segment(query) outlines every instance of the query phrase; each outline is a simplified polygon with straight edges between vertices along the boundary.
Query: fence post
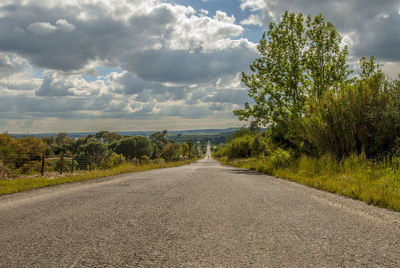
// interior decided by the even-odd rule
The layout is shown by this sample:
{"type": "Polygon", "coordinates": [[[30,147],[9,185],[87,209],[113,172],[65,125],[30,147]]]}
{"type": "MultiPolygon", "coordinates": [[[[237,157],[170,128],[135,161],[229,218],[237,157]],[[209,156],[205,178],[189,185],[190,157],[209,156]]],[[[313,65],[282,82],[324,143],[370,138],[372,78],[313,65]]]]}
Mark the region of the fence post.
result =
{"type": "Polygon", "coordinates": [[[63,172],[63,165],[64,155],[62,152],[60,155],[60,174],[64,173],[63,172]]]}
{"type": "Polygon", "coordinates": [[[44,174],[45,161],[45,158],[44,153],[41,157],[41,174],[42,178],[44,174]]]}
{"type": "Polygon", "coordinates": [[[74,171],[74,154],[72,157],[71,170],[71,175],[74,171]]]}
{"type": "Polygon", "coordinates": [[[89,159],[89,170],[91,173],[92,169],[92,157],[90,154],[89,159]]]}

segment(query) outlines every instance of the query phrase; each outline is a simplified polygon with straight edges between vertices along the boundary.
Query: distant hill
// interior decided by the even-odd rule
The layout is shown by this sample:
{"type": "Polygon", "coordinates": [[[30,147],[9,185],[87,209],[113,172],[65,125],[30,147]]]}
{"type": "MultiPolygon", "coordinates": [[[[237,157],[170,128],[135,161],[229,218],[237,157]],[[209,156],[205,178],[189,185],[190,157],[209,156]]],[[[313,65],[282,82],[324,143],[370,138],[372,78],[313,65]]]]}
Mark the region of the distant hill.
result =
{"type": "MultiPolygon", "coordinates": [[[[226,134],[222,136],[224,136],[229,133],[233,133],[237,128],[228,128],[224,129],[210,129],[192,130],[172,131],[168,131],[168,136],[170,137],[181,135],[189,136],[192,135],[213,135],[226,134]]],[[[137,136],[139,135],[144,136],[148,136],[158,131],[134,131],[128,132],[114,131],[124,136],[137,136]]],[[[52,137],[50,136],[56,137],[59,133],[38,133],[34,134],[11,134],[13,137],[18,138],[26,136],[32,136],[40,138],[45,137],[52,137]]],[[[78,138],[90,135],[90,134],[94,134],[97,132],[72,132],[67,134],[68,136],[74,138],[78,138]]]]}

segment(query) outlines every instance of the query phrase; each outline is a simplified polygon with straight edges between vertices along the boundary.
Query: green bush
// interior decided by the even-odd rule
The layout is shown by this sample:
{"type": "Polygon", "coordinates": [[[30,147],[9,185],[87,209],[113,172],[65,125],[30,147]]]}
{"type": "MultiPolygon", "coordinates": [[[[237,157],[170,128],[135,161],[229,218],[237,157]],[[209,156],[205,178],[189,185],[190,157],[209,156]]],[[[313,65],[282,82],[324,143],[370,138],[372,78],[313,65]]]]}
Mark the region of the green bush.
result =
{"type": "Polygon", "coordinates": [[[272,152],[268,157],[268,159],[271,163],[272,166],[276,168],[281,167],[285,167],[290,164],[291,160],[292,160],[292,156],[290,152],[280,148],[278,148],[272,152]]]}
{"type": "Polygon", "coordinates": [[[167,162],[173,161],[177,161],[179,158],[180,148],[179,144],[173,143],[168,143],[163,147],[161,155],[167,162]]]}
{"type": "MultiPolygon", "coordinates": [[[[63,172],[71,172],[72,166],[72,160],[63,159],[63,172]]],[[[56,171],[60,171],[61,162],[58,158],[54,163],[54,170],[56,171]]],[[[79,165],[77,161],[74,161],[74,169],[77,170],[78,166],[79,165]]]]}
{"type": "Polygon", "coordinates": [[[246,158],[251,156],[252,146],[252,142],[253,144],[254,137],[253,137],[249,135],[243,135],[245,136],[238,137],[233,139],[227,146],[226,151],[228,158],[232,159],[235,158],[246,158]]]}
{"type": "Polygon", "coordinates": [[[372,158],[381,157],[393,153],[397,153],[397,148],[399,148],[400,126],[400,86],[395,83],[389,83],[383,74],[378,72],[372,76],[358,81],[356,83],[348,85],[343,85],[338,92],[332,92],[326,93],[321,99],[308,99],[306,112],[301,127],[304,138],[312,143],[318,150],[322,154],[330,154],[339,159],[355,154],[365,153],[368,158],[372,158]]]}
{"type": "Polygon", "coordinates": [[[125,163],[125,158],[122,154],[112,153],[111,157],[110,158],[110,163],[112,167],[114,167],[122,164],[125,163]]]}
{"type": "Polygon", "coordinates": [[[39,173],[41,169],[41,162],[37,161],[32,161],[24,163],[22,167],[20,167],[17,171],[17,173],[22,174],[30,175],[31,174],[39,173]]]}

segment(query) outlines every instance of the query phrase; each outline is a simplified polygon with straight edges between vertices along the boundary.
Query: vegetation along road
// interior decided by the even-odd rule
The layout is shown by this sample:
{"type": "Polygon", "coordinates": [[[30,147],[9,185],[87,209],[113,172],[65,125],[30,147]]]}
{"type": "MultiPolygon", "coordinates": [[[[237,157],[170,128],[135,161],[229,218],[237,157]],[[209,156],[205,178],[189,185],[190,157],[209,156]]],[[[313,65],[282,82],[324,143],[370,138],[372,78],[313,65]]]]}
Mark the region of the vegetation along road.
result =
{"type": "Polygon", "coordinates": [[[58,186],[0,197],[0,267],[155,267],[240,267],[329,266],[367,266],[398,267],[400,263],[400,214],[363,203],[264,175],[241,169],[223,166],[211,158],[207,158],[190,165],[174,168],[127,174],[98,180],[58,186]]]}

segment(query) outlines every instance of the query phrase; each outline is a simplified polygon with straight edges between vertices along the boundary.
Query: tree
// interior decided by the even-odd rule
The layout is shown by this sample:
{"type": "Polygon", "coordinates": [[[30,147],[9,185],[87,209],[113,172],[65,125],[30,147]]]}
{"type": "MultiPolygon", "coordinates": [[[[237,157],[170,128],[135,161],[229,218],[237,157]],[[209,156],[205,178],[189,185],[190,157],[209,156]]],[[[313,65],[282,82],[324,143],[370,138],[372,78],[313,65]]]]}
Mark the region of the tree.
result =
{"type": "Polygon", "coordinates": [[[189,142],[188,140],[187,144],[189,148],[189,154],[188,152],[189,156],[188,154],[189,158],[191,158],[196,157],[195,153],[193,149],[195,146],[192,140],[193,139],[189,139],[189,142]]]}
{"type": "Polygon", "coordinates": [[[18,160],[18,153],[21,149],[20,146],[12,136],[7,133],[2,133],[4,134],[0,134],[0,159],[6,166],[10,168],[14,168],[17,160],[18,160]]]}
{"type": "Polygon", "coordinates": [[[55,142],[55,138],[52,136],[48,136],[50,137],[44,137],[41,139],[49,145],[47,146],[52,146],[55,142]]]}
{"type": "Polygon", "coordinates": [[[168,130],[162,130],[164,131],[152,133],[149,137],[151,141],[152,141],[154,145],[154,149],[152,157],[153,159],[162,157],[161,156],[161,154],[164,147],[168,142],[168,140],[166,136],[168,132],[166,131],[168,130]]]}
{"type": "Polygon", "coordinates": [[[81,146],[80,150],[89,155],[94,157],[94,161],[97,162],[104,156],[107,150],[107,145],[104,144],[99,142],[91,142],[81,146]]]}
{"type": "Polygon", "coordinates": [[[255,101],[253,106],[246,102],[243,109],[234,111],[235,115],[241,120],[253,120],[261,125],[268,126],[280,137],[290,143],[299,144],[297,132],[299,120],[304,114],[306,98],[311,97],[317,99],[321,98],[325,92],[335,90],[348,79],[349,72],[346,62],[347,46],[340,48],[341,37],[330,22],[326,23],[322,15],[313,18],[309,15],[306,21],[301,13],[297,14],[285,12],[282,16],[279,24],[271,23],[268,31],[264,33],[257,48],[261,56],[250,65],[251,74],[242,73],[242,81],[248,88],[248,94],[255,101]]]}
{"type": "Polygon", "coordinates": [[[183,157],[189,156],[189,154],[190,148],[188,143],[184,143],[181,147],[181,152],[183,157]]]}
{"type": "Polygon", "coordinates": [[[151,157],[153,151],[153,147],[151,143],[146,137],[140,136],[135,136],[133,137],[128,137],[123,139],[119,141],[115,147],[115,152],[119,154],[121,154],[127,159],[139,158],[143,156],[151,157]]]}
{"type": "Polygon", "coordinates": [[[48,147],[48,146],[42,139],[36,138],[32,136],[25,136],[27,137],[23,137],[16,140],[18,151],[17,150],[18,155],[18,159],[16,162],[16,167],[20,167],[26,163],[26,162],[34,160],[40,160],[42,155],[48,147]]]}
{"type": "Polygon", "coordinates": [[[118,141],[122,139],[124,137],[120,134],[115,132],[103,131],[99,131],[101,132],[97,132],[95,135],[96,140],[103,142],[107,144],[111,144],[118,141]]]}
{"type": "Polygon", "coordinates": [[[169,143],[165,145],[162,151],[162,156],[167,162],[171,161],[175,161],[179,159],[179,156],[180,148],[179,144],[173,143],[169,143]]]}
{"type": "Polygon", "coordinates": [[[75,139],[68,137],[67,133],[60,133],[56,136],[55,141],[55,143],[58,145],[67,145],[74,142],[74,140],[75,139]]]}

